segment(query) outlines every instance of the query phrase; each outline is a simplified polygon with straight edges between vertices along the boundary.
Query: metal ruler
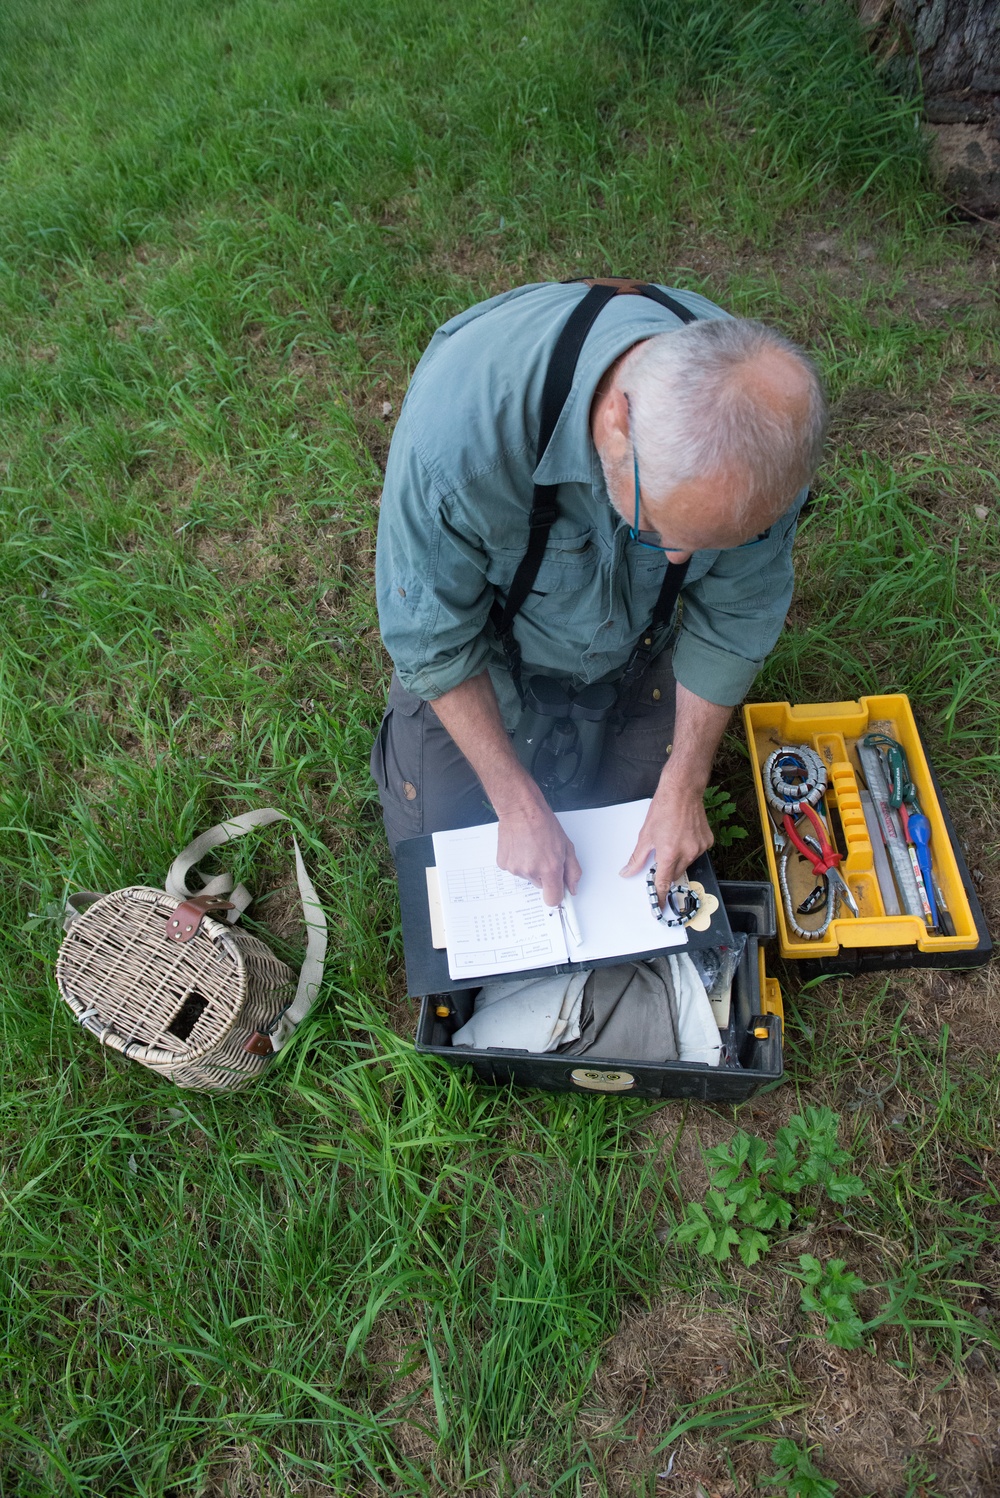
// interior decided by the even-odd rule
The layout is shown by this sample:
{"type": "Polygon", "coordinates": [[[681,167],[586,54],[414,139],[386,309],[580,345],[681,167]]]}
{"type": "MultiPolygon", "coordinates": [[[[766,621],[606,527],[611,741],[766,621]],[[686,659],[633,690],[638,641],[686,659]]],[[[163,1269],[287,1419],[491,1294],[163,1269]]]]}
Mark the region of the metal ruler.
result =
{"type": "Polygon", "coordinates": [[[879,830],[891,863],[897,886],[906,912],[924,920],[924,909],[899,816],[890,803],[890,786],[880,752],[876,748],[866,746],[859,740],[856,746],[857,752],[871,796],[879,830]]]}
{"type": "Polygon", "coordinates": [[[901,913],[898,896],[894,882],[878,817],[871,792],[859,788],[859,795],[873,854],[874,865],[884,908],[886,915],[895,916],[901,913]]]}

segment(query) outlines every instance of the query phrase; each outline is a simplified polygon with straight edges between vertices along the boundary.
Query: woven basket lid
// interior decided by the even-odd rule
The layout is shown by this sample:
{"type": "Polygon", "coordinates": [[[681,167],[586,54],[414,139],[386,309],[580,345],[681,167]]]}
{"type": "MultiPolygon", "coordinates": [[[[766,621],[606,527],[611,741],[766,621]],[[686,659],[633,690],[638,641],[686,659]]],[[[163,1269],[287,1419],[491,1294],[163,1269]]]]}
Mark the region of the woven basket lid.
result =
{"type": "Polygon", "coordinates": [[[247,982],[246,962],[231,929],[206,915],[194,937],[183,945],[167,939],[166,926],[178,903],[162,890],[134,886],[102,897],[72,922],[59,952],[55,976],[59,990],[83,1024],[110,1047],[161,1065],[172,1060],[193,1060],[218,1044],[232,1025],[243,1004],[247,982]]]}

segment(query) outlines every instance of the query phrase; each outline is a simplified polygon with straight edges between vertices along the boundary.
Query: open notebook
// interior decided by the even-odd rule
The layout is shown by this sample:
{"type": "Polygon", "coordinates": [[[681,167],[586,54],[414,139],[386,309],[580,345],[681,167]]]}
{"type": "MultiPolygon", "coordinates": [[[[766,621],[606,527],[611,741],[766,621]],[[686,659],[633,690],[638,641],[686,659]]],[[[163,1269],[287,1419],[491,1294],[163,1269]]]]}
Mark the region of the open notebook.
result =
{"type": "Polygon", "coordinates": [[[650,803],[648,799],[605,807],[556,814],[574,847],[583,872],[572,906],[580,941],[576,940],[559,908],[545,905],[540,890],[498,868],[496,823],[432,834],[450,976],[454,979],[530,970],[567,962],[582,962],[686,945],[685,930],[658,922],[649,902],[645,869],[627,880],[618,873],[630,857],[650,803]]]}

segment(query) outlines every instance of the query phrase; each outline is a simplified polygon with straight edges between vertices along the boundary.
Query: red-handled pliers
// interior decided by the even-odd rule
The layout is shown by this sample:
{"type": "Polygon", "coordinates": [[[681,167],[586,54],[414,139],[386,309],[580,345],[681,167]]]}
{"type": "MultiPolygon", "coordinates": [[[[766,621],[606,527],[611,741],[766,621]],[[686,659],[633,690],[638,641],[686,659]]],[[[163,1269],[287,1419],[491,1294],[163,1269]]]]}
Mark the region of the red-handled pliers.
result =
{"type": "Polygon", "coordinates": [[[829,842],[825,825],[813,806],[804,800],[799,805],[800,813],[808,817],[816,832],[818,838],[801,838],[796,831],[794,819],[787,811],[783,817],[784,830],[799,853],[809,861],[815,874],[829,879],[833,884],[839,897],[847,906],[856,918],[860,915],[859,907],[838,866],[842,856],[829,842]]]}

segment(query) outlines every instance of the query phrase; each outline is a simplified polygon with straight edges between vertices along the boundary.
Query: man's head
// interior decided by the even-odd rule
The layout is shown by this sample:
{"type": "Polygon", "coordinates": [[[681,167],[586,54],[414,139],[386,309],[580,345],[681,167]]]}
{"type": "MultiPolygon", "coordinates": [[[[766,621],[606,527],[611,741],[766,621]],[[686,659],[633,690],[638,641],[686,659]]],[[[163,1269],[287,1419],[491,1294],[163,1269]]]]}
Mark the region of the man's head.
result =
{"type": "Polygon", "coordinates": [[[694,323],[636,344],[613,366],[599,388],[592,407],[591,426],[613,505],[631,524],[634,518],[636,464],[640,475],[640,529],[656,532],[679,557],[698,549],[737,546],[759,534],[785,512],[818,465],[825,427],[825,404],[817,375],[806,354],[780,335],[751,320],[721,319],[694,323]]]}

